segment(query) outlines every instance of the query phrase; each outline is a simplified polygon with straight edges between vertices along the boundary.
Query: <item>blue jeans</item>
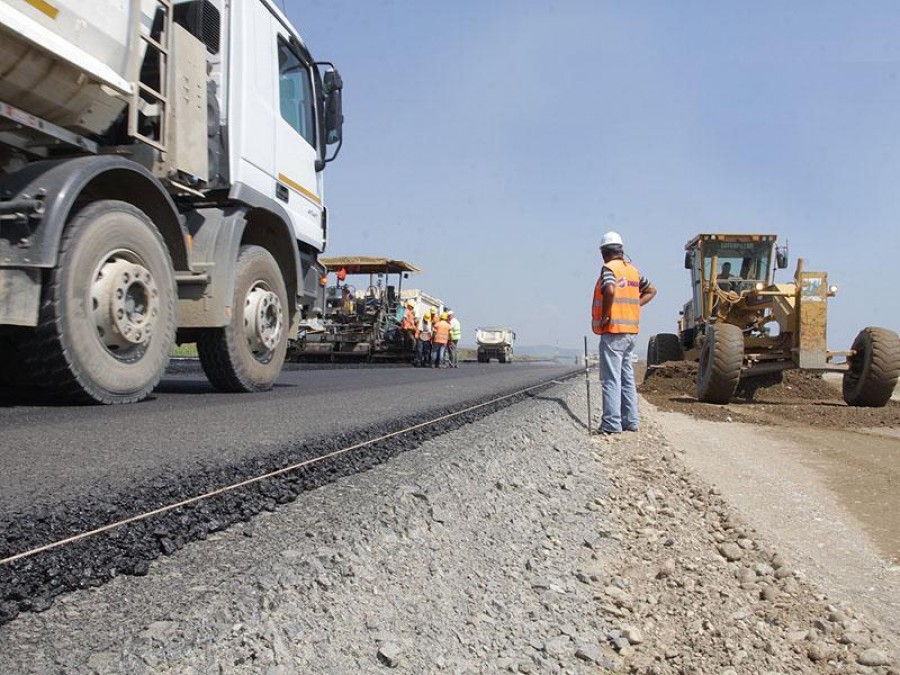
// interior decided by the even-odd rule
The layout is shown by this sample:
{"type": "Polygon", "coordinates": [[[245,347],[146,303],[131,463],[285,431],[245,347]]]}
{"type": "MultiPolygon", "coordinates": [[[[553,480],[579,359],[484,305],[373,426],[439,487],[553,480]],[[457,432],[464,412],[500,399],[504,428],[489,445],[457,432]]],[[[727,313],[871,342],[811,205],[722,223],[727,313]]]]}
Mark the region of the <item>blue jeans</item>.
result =
{"type": "Polygon", "coordinates": [[[432,367],[444,368],[444,364],[443,362],[446,344],[432,343],[432,367]]]}
{"type": "Polygon", "coordinates": [[[423,366],[427,367],[430,361],[430,352],[431,342],[419,338],[416,345],[416,358],[415,363],[419,366],[423,366]]]}
{"type": "Polygon", "coordinates": [[[626,430],[633,431],[638,429],[639,423],[638,402],[632,358],[636,344],[637,334],[615,334],[607,333],[601,335],[599,351],[602,386],[602,405],[603,409],[600,432],[616,433],[626,430]]]}

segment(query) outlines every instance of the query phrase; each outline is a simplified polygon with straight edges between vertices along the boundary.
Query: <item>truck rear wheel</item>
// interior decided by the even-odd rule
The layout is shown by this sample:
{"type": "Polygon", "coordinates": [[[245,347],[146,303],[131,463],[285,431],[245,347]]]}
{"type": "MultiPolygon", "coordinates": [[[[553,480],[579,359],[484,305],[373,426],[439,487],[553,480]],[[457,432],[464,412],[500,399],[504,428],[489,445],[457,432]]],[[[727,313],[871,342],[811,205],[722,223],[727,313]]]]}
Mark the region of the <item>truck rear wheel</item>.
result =
{"type": "Polygon", "coordinates": [[[851,348],[857,353],[848,359],[849,369],[844,375],[842,390],[844,400],[848,405],[864,407],[884,407],[891,398],[900,377],[900,338],[894,331],[876,327],[868,327],[859,332],[851,348]]]}
{"type": "Polygon", "coordinates": [[[200,361],[209,381],[221,392],[252,392],[270,389],[281,371],[286,355],[289,327],[288,301],[286,288],[280,269],[271,254],[261,246],[241,246],[236,266],[234,295],[230,323],[223,327],[203,330],[197,344],[200,361]]]}
{"type": "Polygon", "coordinates": [[[718,404],[727,404],[735,393],[740,377],[744,351],[744,343],[742,331],[739,327],[729,324],[719,324],[708,327],[700,355],[697,380],[697,399],[702,402],[718,404]]]}
{"type": "Polygon", "coordinates": [[[67,226],[63,239],[58,264],[50,273],[44,288],[39,323],[28,358],[32,374],[39,378],[37,384],[57,397],[74,402],[129,403],[143,399],[153,390],[164,372],[175,337],[175,305],[176,289],[170,256],[159,233],[145,214],[126,202],[104,200],[90,204],[77,213],[67,226]]]}

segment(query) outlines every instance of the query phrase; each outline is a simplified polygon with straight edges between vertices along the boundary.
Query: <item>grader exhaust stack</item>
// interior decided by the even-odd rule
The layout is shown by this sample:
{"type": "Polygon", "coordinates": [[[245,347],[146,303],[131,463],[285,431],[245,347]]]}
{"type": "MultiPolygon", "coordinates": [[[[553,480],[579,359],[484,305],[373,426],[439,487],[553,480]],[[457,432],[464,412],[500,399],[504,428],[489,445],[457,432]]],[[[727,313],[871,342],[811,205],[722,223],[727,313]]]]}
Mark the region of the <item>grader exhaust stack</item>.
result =
{"type": "Polygon", "coordinates": [[[849,405],[875,407],[887,405],[900,377],[900,337],[888,328],[866,327],[857,336],[850,350],[833,352],[827,348],[827,302],[838,290],[828,284],[827,273],[804,270],[804,260],[799,259],[792,283],[774,284],[774,270],[787,268],[787,249],[777,246],[775,234],[699,234],[685,245],[685,268],[691,271],[692,298],[685,304],[678,323],[678,334],[659,334],[650,338],[647,361],[650,369],[669,361],[691,360],[698,361],[697,396],[701,402],[727,404],[736,393],[751,397],[756,388],[779,382],[785,369],[843,373],[843,398],[849,405]]]}

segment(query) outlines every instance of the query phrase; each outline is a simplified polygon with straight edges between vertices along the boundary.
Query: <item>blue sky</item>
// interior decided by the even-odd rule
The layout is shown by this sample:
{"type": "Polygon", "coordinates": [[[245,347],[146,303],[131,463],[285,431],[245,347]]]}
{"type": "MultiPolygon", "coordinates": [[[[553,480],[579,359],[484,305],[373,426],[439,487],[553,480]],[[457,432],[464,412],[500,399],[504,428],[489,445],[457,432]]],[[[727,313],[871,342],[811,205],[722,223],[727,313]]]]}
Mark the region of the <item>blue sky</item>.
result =
{"type": "Polygon", "coordinates": [[[344,78],[345,143],[340,156],[326,171],[326,196],[331,222],[328,255],[381,255],[409,260],[425,270],[412,281],[459,311],[468,344],[477,325],[509,325],[523,343],[579,348],[590,329],[590,299],[601,261],[597,247],[602,233],[613,228],[624,236],[627,252],[660,292],[645,310],[641,337],[674,330],[677,313],[690,292],[682,264],[684,243],[699,231],[775,232],[790,242],[791,267],[779,277],[787,280],[799,255],[841,288],[830,304],[829,345],[846,350],[859,328],[874,324],[900,329],[895,263],[900,250],[900,2],[537,2],[285,0],[286,11],[318,59],[335,61],[344,78]]]}

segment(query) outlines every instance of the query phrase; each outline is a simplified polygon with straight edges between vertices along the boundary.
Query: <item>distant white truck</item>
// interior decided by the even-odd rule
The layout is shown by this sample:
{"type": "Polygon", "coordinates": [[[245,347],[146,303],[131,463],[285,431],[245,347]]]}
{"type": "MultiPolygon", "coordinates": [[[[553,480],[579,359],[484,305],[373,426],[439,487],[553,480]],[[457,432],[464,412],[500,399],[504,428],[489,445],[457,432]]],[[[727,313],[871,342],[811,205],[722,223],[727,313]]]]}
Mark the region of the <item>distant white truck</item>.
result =
{"type": "Polygon", "coordinates": [[[512,330],[500,327],[485,327],[476,329],[477,359],[479,363],[488,363],[492,358],[496,358],[500,363],[511,363],[513,355],[513,346],[516,336],[512,330]]]}
{"type": "Polygon", "coordinates": [[[173,343],[195,343],[210,383],[222,391],[251,392],[270,388],[281,370],[289,337],[296,336],[300,324],[322,313],[316,302],[324,269],[317,260],[328,239],[322,171],[340,147],[342,135],[341,78],[332,64],[314,60],[299,34],[272,0],[0,0],[0,387],[37,386],[58,399],[76,402],[129,403],[146,397],[162,377],[173,343]]]}

